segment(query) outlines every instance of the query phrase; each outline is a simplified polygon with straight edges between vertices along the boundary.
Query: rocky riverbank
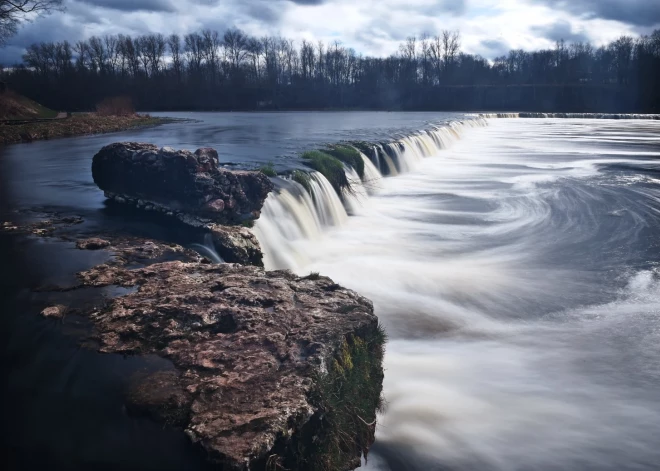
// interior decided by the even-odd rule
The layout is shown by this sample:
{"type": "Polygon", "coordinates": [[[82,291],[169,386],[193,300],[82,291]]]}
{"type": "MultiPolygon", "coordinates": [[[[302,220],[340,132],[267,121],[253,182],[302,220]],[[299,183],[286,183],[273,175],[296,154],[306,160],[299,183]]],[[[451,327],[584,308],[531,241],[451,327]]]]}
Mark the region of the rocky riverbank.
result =
{"type": "Polygon", "coordinates": [[[63,119],[50,119],[46,120],[13,122],[9,121],[0,122],[0,144],[8,144],[26,142],[64,137],[70,137],[91,134],[97,134],[122,131],[130,129],[158,125],[172,121],[168,119],[152,117],[145,115],[115,116],[101,116],[94,113],[77,114],[63,119]]]}
{"type": "MultiPolygon", "coordinates": [[[[108,256],[105,262],[78,273],[75,285],[42,287],[41,293],[109,288],[112,295],[74,313],[92,321],[94,331],[83,342],[106,354],[157,355],[171,362],[171,369],[151,371],[133,379],[126,393],[126,408],[131,414],[149,417],[164,424],[180,427],[223,470],[347,470],[356,468],[374,441],[377,412],[380,408],[383,374],[382,363],[385,338],[370,301],[318,274],[301,277],[286,271],[267,272],[258,266],[262,255],[255,237],[239,223],[256,219],[273,183],[260,172],[231,172],[220,167],[217,153],[210,148],[186,153],[140,144],[119,144],[104,149],[94,158],[94,179],[116,203],[164,213],[212,235],[214,245],[223,258],[243,262],[215,264],[200,254],[176,244],[119,234],[81,233],[82,218],[57,215],[22,225],[11,221],[0,224],[1,231],[61,239],[81,250],[105,251],[108,256]]],[[[42,316],[57,320],[73,312],[56,296],[52,305],[43,307],[42,316]]]]}

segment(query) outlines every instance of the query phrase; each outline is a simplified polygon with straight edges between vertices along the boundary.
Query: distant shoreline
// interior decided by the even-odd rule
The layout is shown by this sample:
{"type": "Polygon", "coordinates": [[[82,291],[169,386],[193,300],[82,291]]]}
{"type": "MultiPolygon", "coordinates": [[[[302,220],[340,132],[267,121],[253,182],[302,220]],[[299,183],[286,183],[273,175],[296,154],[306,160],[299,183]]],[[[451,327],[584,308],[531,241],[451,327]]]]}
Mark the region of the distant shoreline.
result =
{"type": "Polygon", "coordinates": [[[0,122],[0,144],[9,144],[30,142],[40,140],[116,132],[138,128],[155,126],[174,121],[170,118],[153,117],[139,114],[128,116],[101,116],[91,113],[86,114],[75,114],[65,119],[37,120],[30,122],[21,121],[19,125],[8,121],[0,122]]]}

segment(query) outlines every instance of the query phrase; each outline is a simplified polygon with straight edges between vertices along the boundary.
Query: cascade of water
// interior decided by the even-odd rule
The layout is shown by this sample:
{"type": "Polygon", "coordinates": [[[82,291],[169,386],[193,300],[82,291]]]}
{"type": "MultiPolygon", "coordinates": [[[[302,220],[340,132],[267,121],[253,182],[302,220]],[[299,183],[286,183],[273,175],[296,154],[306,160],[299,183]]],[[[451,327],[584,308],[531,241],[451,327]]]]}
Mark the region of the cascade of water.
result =
{"type": "Polygon", "coordinates": [[[299,245],[320,239],[324,228],[342,225],[350,215],[359,214],[361,208],[368,199],[368,195],[376,192],[380,187],[383,175],[394,176],[413,169],[418,162],[425,158],[433,156],[459,139],[462,131],[466,128],[488,125],[484,116],[443,126],[436,126],[426,131],[402,138],[389,144],[374,146],[374,157],[373,161],[363,154],[361,156],[365,164],[364,179],[360,178],[354,169],[346,167],[346,173],[351,187],[350,191],[343,191],[340,199],[326,178],[318,172],[310,172],[309,192],[299,184],[292,181],[268,197],[254,231],[262,246],[265,266],[269,269],[288,269],[297,270],[310,264],[305,251],[299,249],[299,245]]]}
{"type": "Polygon", "coordinates": [[[364,162],[364,178],[363,185],[367,191],[368,194],[373,194],[378,191],[381,187],[382,179],[382,175],[373,163],[364,154],[360,153],[361,157],[364,162]]]}
{"type": "Polygon", "coordinates": [[[345,207],[349,215],[355,215],[359,213],[361,207],[364,205],[368,198],[368,193],[361,179],[357,173],[353,168],[346,168],[346,173],[350,186],[350,190],[343,190],[342,195],[345,207]]]}
{"type": "Polygon", "coordinates": [[[606,119],[629,120],[660,120],[660,115],[640,114],[623,114],[601,113],[552,113],[530,112],[523,112],[521,113],[485,113],[477,115],[480,118],[484,119],[507,118],[539,118],[544,119],[548,118],[581,119],[606,119]]]}
{"type": "MultiPolygon", "coordinates": [[[[263,206],[261,216],[255,225],[254,232],[260,242],[264,256],[264,265],[270,269],[286,268],[293,269],[306,265],[306,256],[294,246],[302,241],[312,241],[320,238],[324,227],[340,225],[347,219],[348,215],[340,199],[326,178],[318,172],[310,172],[310,194],[298,183],[291,181],[286,188],[282,188],[270,195],[263,206]]],[[[358,207],[358,199],[356,195],[354,205],[358,207]]]]}
{"type": "Polygon", "coordinates": [[[201,255],[206,257],[214,263],[219,264],[224,263],[224,260],[220,256],[215,248],[211,234],[205,234],[203,244],[196,244],[198,243],[191,244],[191,247],[201,255]]]}

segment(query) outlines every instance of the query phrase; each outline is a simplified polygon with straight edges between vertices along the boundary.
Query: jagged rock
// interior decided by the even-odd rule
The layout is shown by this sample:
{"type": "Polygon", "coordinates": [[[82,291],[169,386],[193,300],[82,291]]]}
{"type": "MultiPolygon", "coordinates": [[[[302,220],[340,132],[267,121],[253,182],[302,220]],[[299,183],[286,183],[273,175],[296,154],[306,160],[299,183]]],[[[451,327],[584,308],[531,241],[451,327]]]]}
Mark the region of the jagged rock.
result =
{"type": "Polygon", "coordinates": [[[109,247],[112,244],[108,241],[103,239],[97,238],[86,239],[80,240],[76,242],[76,248],[83,250],[98,250],[109,247]]]}
{"type": "Polygon", "coordinates": [[[219,265],[174,261],[131,270],[118,266],[101,265],[78,275],[84,284],[95,286],[114,285],[139,288],[127,295],[110,301],[105,307],[89,313],[99,333],[100,351],[127,354],[157,354],[171,360],[176,370],[157,372],[137,380],[128,391],[129,411],[145,413],[169,424],[183,427],[192,440],[201,444],[223,469],[240,470],[288,469],[293,470],[347,470],[356,468],[374,440],[376,412],[380,405],[384,337],[370,301],[320,276],[298,277],[288,272],[266,272],[257,267],[228,264],[219,265]]]}
{"type": "Polygon", "coordinates": [[[258,239],[251,231],[246,228],[237,226],[231,226],[209,225],[208,228],[211,232],[213,243],[216,250],[222,259],[227,262],[248,265],[263,266],[263,254],[258,239]]]}
{"type": "Polygon", "coordinates": [[[92,172],[95,183],[104,191],[107,197],[122,203],[127,203],[146,210],[159,211],[175,216],[186,223],[197,226],[203,226],[210,223],[219,224],[236,224],[246,220],[256,219],[267,196],[273,188],[272,182],[262,172],[232,171],[219,167],[218,153],[212,148],[201,148],[194,153],[187,151],[177,151],[169,147],[159,148],[155,145],[129,142],[108,145],[95,155],[92,164],[92,172]]]}

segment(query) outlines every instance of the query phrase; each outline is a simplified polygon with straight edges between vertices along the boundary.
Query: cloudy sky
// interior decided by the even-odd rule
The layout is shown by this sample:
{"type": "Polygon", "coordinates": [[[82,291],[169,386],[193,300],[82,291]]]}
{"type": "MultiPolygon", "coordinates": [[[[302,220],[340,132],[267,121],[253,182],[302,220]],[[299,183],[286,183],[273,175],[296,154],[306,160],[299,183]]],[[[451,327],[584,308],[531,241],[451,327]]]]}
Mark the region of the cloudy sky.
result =
{"type": "Polygon", "coordinates": [[[153,32],[182,34],[206,28],[222,31],[229,27],[238,27],[250,34],[259,36],[277,34],[299,41],[303,39],[331,41],[339,40],[344,45],[366,55],[387,55],[397,50],[398,44],[408,36],[426,33],[433,35],[445,29],[460,29],[462,36],[462,50],[491,59],[513,48],[534,49],[549,47],[557,40],[563,38],[569,41],[588,40],[599,46],[623,34],[635,35],[649,33],[660,26],[660,0],[65,0],[66,12],[54,14],[25,25],[0,53],[0,63],[7,65],[19,60],[25,47],[34,42],[64,40],[74,41],[96,35],[124,33],[133,35],[153,32]]]}

